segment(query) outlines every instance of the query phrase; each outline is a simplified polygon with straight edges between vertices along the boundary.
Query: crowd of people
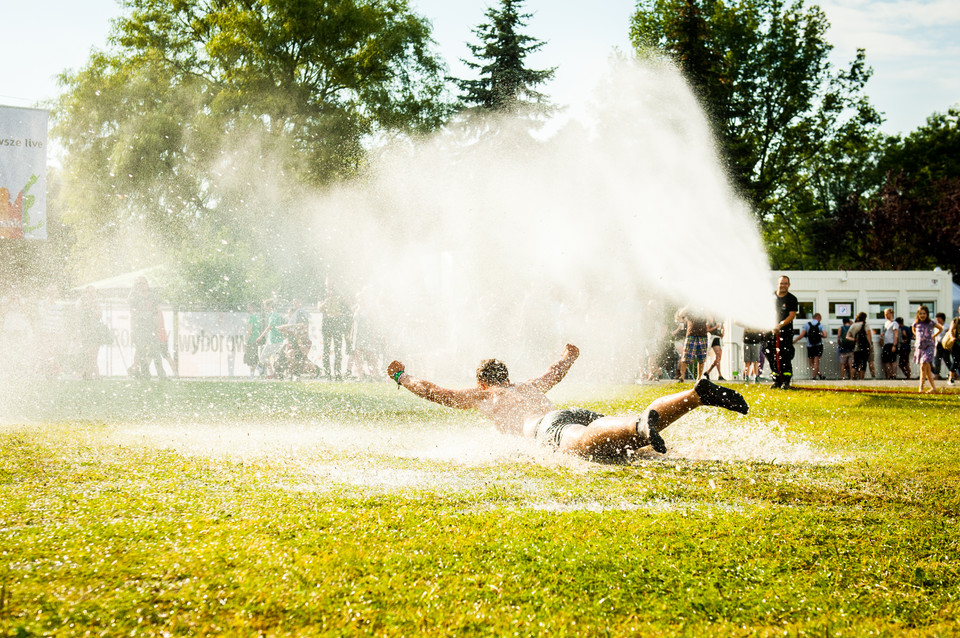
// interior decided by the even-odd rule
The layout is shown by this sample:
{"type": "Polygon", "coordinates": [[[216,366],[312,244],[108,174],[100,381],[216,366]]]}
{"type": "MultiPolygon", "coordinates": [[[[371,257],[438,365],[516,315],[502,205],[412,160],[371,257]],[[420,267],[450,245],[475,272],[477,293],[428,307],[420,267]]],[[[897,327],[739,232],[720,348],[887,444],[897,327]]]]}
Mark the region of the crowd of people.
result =
{"type": "Polygon", "coordinates": [[[48,378],[54,378],[65,375],[86,379],[98,378],[99,374],[97,360],[99,349],[114,342],[114,334],[102,319],[102,313],[95,288],[87,287],[81,291],[76,302],[70,303],[59,300],[56,288],[50,286],[39,299],[24,298],[15,290],[0,298],[0,334],[2,345],[0,352],[4,360],[0,371],[18,375],[31,374],[48,378]]]}
{"type": "MultiPolygon", "coordinates": [[[[937,380],[953,384],[960,380],[960,316],[949,318],[941,311],[932,316],[928,307],[922,304],[908,321],[896,316],[893,308],[883,308],[883,327],[875,329],[864,311],[844,320],[833,334],[824,325],[820,313],[798,320],[799,305],[786,276],[779,278],[774,298],[778,323],[766,329],[742,325],[743,382],[772,382],[773,388],[791,388],[796,344],[804,341],[810,379],[823,380],[824,344],[834,339],[840,380],[873,379],[917,379],[920,392],[936,392],[937,380]]],[[[319,329],[310,330],[311,315],[298,298],[285,304],[273,299],[247,305],[244,355],[250,377],[283,379],[324,378],[332,380],[380,378],[386,347],[369,318],[362,292],[350,304],[329,282],[313,313],[319,316],[319,329]]],[[[77,302],[58,301],[56,288],[49,288],[41,300],[26,300],[13,293],[0,298],[0,328],[7,356],[19,351],[33,372],[51,378],[66,375],[87,379],[99,378],[98,357],[102,346],[114,344],[118,335],[105,323],[97,289],[89,285],[80,292],[77,302]]],[[[692,306],[680,308],[673,315],[673,325],[662,319],[666,309],[652,301],[644,319],[653,327],[642,363],[646,379],[698,380],[716,374],[717,381],[727,381],[722,374],[724,322],[692,306]]],[[[130,315],[130,342],[134,353],[127,371],[128,376],[165,378],[177,372],[158,298],[143,276],[135,281],[127,299],[130,315]]]]}
{"type": "Polygon", "coordinates": [[[265,300],[259,309],[256,304],[248,305],[244,361],[250,370],[249,377],[276,378],[280,379],[325,378],[336,381],[347,379],[379,379],[384,347],[367,316],[362,292],[351,306],[333,286],[328,283],[323,298],[317,303],[316,310],[320,315],[319,344],[314,344],[310,331],[310,316],[299,299],[293,299],[285,315],[274,300],[265,300]],[[311,359],[310,354],[315,345],[318,355],[311,359]]]}
{"type": "MultiPolygon", "coordinates": [[[[300,379],[304,378],[353,379],[381,379],[384,346],[367,314],[362,293],[350,304],[329,284],[314,313],[310,313],[297,298],[286,304],[273,299],[247,305],[243,357],[251,378],[300,379]],[[319,330],[310,331],[311,314],[319,316],[319,330]]],[[[59,300],[56,288],[50,287],[42,299],[26,298],[15,292],[0,297],[0,334],[3,346],[3,368],[20,375],[95,379],[101,376],[101,347],[121,344],[123,328],[108,325],[99,291],[92,285],[81,290],[75,302],[59,300]]],[[[172,353],[160,300],[144,276],[134,281],[126,301],[129,312],[129,344],[133,351],[130,359],[122,359],[125,371],[129,377],[166,379],[178,375],[177,363],[172,353]]]]}
{"type": "MultiPolygon", "coordinates": [[[[5,345],[17,344],[16,350],[5,348],[8,359],[4,367],[19,374],[34,374],[50,379],[64,376],[85,379],[95,379],[101,376],[99,357],[102,347],[117,344],[117,335],[105,320],[99,292],[93,285],[81,289],[75,302],[60,300],[55,287],[48,288],[43,299],[33,300],[14,292],[0,299],[0,330],[5,345]]],[[[142,276],[134,282],[128,300],[130,315],[130,335],[135,354],[126,374],[136,377],[149,377],[152,362],[156,376],[165,377],[164,360],[173,371],[174,364],[169,348],[168,337],[158,300],[142,276]]]]}
{"type": "MultiPolygon", "coordinates": [[[[805,341],[810,379],[826,380],[821,367],[825,344],[831,337],[835,338],[840,380],[865,380],[868,368],[872,379],[918,379],[920,392],[936,392],[936,381],[947,381],[950,385],[960,381],[960,306],[957,316],[948,322],[946,314],[939,312],[932,318],[928,306],[920,305],[910,322],[894,315],[894,308],[885,308],[883,329],[872,329],[866,312],[860,312],[853,319],[845,318],[837,331],[832,335],[823,323],[821,313],[816,313],[802,322],[796,318],[800,310],[798,299],[789,291],[790,279],[785,276],[779,278],[774,300],[778,324],[765,330],[743,325],[743,381],[758,383],[771,380],[773,388],[790,389],[794,377],[793,364],[796,342],[805,341]],[[878,375],[876,361],[878,351],[882,376],[878,375]],[[762,376],[765,365],[769,367],[769,379],[762,376]]],[[[643,361],[645,379],[650,380],[668,378],[681,382],[705,378],[715,369],[719,380],[724,380],[721,371],[723,324],[695,309],[683,307],[674,314],[674,330],[659,326],[656,338],[650,341],[643,361]],[[710,351],[714,354],[711,364],[705,368],[710,351]]]]}

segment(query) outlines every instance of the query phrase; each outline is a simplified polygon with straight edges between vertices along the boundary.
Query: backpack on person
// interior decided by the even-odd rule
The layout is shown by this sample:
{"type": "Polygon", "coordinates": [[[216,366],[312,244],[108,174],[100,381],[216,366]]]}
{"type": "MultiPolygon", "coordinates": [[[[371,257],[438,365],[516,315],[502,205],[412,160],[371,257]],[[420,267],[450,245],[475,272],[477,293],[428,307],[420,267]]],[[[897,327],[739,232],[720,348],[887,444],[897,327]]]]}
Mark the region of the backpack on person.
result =
{"type": "Polygon", "coordinates": [[[855,336],[855,341],[854,352],[862,352],[869,351],[870,345],[867,328],[865,323],[861,323],[861,327],[855,336]]]}
{"type": "Polygon", "coordinates": [[[806,329],[806,335],[810,346],[817,346],[822,344],[822,332],[821,334],[822,327],[819,322],[815,324],[812,322],[808,322],[806,329]]]}
{"type": "Polygon", "coordinates": [[[845,346],[852,347],[856,344],[856,337],[863,325],[859,323],[852,323],[847,329],[845,333],[843,333],[842,340],[845,346]]]}
{"type": "Polygon", "coordinates": [[[941,345],[944,350],[951,350],[956,342],[956,337],[955,332],[959,321],[955,318],[950,328],[946,330],[944,335],[941,340],[941,345]]]}
{"type": "Polygon", "coordinates": [[[910,326],[904,325],[900,325],[900,343],[908,347],[913,339],[913,335],[910,326]]]}

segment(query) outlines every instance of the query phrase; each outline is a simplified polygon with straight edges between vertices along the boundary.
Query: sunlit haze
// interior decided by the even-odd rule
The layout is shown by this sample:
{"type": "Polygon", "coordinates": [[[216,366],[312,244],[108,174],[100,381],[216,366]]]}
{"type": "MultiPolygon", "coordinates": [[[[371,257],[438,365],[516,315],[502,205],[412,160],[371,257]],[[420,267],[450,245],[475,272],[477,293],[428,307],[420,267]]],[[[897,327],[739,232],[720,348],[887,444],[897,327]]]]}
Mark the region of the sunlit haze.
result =
{"type": "Polygon", "coordinates": [[[637,342],[660,316],[647,312],[650,300],[699,306],[705,312],[761,326],[772,322],[771,282],[765,253],[750,210],[733,192],[718,161],[709,128],[685,82],[672,66],[621,62],[599,82],[587,119],[569,121],[544,143],[535,143],[522,123],[502,120],[455,126],[422,143],[386,149],[368,179],[308,203],[316,212],[320,253],[331,259],[334,277],[361,293],[373,316],[386,318],[380,328],[399,354],[420,357],[419,366],[439,372],[469,372],[483,356],[525,361],[533,374],[557,356],[567,340],[579,344],[585,355],[576,368],[599,378],[616,378],[636,368],[637,342]],[[712,246],[738,258],[718,260],[712,246]],[[478,128],[488,132],[480,141],[471,137],[478,128]]]}

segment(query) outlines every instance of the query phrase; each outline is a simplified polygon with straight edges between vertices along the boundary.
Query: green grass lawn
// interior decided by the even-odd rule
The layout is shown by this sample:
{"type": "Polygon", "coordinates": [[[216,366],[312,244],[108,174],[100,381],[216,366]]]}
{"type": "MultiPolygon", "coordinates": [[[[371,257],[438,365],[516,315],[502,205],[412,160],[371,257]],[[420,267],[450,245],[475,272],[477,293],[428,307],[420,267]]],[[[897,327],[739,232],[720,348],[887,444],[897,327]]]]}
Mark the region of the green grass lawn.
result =
{"type": "MultiPolygon", "coordinates": [[[[644,454],[628,465],[602,465],[565,457],[493,432],[479,417],[430,405],[390,385],[102,381],[0,389],[0,635],[474,635],[791,635],[959,635],[960,615],[960,395],[866,394],[745,389],[752,413],[746,417],[703,408],[665,430],[668,455],[644,454]]],[[[634,412],[675,386],[558,389],[551,395],[560,405],[580,405],[610,414],[634,412]]]]}

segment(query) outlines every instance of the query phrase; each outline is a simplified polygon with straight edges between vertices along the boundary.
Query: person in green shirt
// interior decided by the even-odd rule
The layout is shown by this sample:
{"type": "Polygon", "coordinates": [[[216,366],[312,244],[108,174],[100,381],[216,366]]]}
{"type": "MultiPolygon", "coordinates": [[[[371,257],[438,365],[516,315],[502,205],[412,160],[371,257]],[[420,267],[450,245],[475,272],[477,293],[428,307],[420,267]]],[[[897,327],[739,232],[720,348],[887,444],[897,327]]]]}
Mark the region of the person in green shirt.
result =
{"type": "Polygon", "coordinates": [[[258,312],[255,302],[250,302],[247,306],[248,315],[247,320],[247,329],[244,354],[244,362],[250,369],[250,378],[252,378],[258,373],[262,374],[262,367],[260,361],[260,349],[262,342],[260,339],[262,332],[262,315],[258,312]]]}
{"type": "Polygon", "coordinates": [[[270,299],[263,302],[264,313],[267,317],[267,324],[260,337],[265,343],[260,354],[261,363],[264,365],[267,378],[272,378],[276,377],[275,366],[275,360],[283,348],[284,344],[284,336],[278,327],[285,324],[285,317],[275,309],[274,304],[270,299]]]}

